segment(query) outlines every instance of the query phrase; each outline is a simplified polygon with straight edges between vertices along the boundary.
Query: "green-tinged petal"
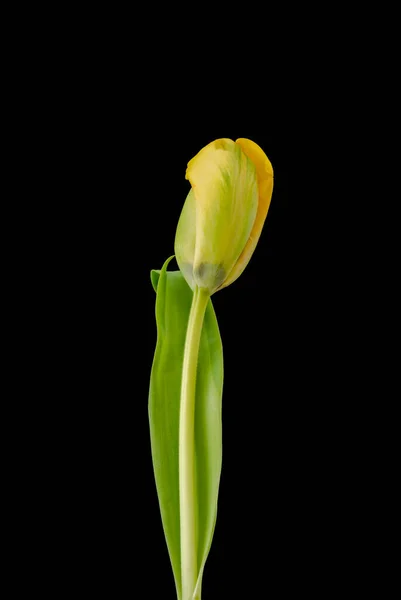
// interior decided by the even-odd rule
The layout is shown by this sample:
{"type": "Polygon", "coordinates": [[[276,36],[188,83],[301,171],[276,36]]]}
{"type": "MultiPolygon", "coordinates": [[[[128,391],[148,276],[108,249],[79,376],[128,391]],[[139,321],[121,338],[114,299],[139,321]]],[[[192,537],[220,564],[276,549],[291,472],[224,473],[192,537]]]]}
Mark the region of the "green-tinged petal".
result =
{"type": "Polygon", "coordinates": [[[255,164],[258,186],[258,206],[255,220],[248,240],[238,260],[230,273],[219,289],[221,289],[229,285],[241,275],[251,258],[260,237],[270,204],[273,190],[273,168],[268,158],[261,148],[254,142],[245,138],[240,138],[235,141],[251,161],[255,164]]]}
{"type": "MultiPolygon", "coordinates": [[[[195,284],[213,293],[225,280],[238,260],[248,240],[256,217],[258,202],[258,191],[255,165],[235,142],[229,139],[219,139],[204,147],[188,164],[186,178],[190,181],[196,201],[195,224],[191,223],[192,229],[180,229],[180,236],[188,235],[191,241],[195,238],[195,248],[193,274],[195,284]]],[[[176,244],[181,245],[180,239],[176,240],[176,244]]]]}
{"type": "MultiPolygon", "coordinates": [[[[166,271],[169,259],[160,271],[151,271],[152,286],[157,290],[156,301],[157,342],[152,368],[149,398],[149,413],[152,456],[161,516],[174,576],[178,600],[181,600],[180,537],[178,452],[181,379],[186,330],[193,295],[180,271],[166,271]]],[[[197,591],[200,591],[205,562],[211,545],[217,513],[217,503],[222,457],[222,435],[221,412],[223,377],[223,360],[221,339],[212,303],[209,299],[202,330],[197,370],[195,424],[195,448],[197,501],[198,564],[197,591]]]]}
{"type": "Polygon", "coordinates": [[[196,229],[196,211],[195,198],[192,188],[188,194],[181,213],[177,227],[175,241],[175,252],[177,263],[189,286],[194,289],[193,268],[195,253],[196,229]]]}

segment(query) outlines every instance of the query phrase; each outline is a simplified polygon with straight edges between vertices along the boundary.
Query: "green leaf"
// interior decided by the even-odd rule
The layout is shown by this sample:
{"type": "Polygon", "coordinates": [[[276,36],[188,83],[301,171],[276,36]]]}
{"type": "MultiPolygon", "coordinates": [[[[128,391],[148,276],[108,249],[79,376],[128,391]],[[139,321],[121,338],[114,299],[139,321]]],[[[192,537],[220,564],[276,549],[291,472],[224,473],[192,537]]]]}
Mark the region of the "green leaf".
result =
{"type": "MultiPolygon", "coordinates": [[[[181,600],[179,489],[178,455],[181,376],[186,331],[192,299],[192,291],[179,271],[168,272],[167,267],[171,256],[160,271],[151,271],[152,286],[157,290],[156,303],[157,342],[151,374],[149,400],[149,413],[152,456],[157,490],[163,527],[174,576],[178,600],[181,600]]],[[[194,597],[200,598],[204,566],[211,546],[217,513],[217,505],[222,459],[222,427],[221,418],[223,375],[223,356],[221,339],[213,306],[210,299],[205,314],[200,344],[197,375],[195,414],[195,452],[197,487],[197,498],[198,578],[194,597]]]]}

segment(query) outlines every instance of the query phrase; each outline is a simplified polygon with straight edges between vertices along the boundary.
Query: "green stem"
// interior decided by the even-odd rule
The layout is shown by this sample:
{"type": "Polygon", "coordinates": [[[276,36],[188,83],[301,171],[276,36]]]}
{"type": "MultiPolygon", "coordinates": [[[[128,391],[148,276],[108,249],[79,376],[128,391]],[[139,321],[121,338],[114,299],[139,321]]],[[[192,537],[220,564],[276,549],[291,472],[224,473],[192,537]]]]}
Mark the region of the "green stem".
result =
{"type": "Polygon", "coordinates": [[[195,443],[194,434],[196,377],[200,340],[204,316],[209,298],[208,292],[195,287],[187,328],[184,352],[180,404],[179,437],[179,481],[180,515],[181,565],[182,591],[182,600],[191,600],[195,588],[198,568],[197,561],[197,538],[196,523],[197,507],[195,461],[195,443]]]}

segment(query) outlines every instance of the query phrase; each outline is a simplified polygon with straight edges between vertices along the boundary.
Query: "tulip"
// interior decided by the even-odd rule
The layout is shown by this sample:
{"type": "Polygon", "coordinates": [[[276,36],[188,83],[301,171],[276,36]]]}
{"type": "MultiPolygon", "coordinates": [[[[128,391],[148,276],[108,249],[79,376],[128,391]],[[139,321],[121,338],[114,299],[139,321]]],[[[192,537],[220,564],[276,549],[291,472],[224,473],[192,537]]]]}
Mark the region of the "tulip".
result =
{"type": "Polygon", "coordinates": [[[175,580],[178,600],[201,600],[202,580],[205,564],[212,541],[217,512],[217,501],[222,459],[221,406],[223,379],[222,344],[210,296],[235,281],[246,267],[257,245],[270,204],[273,187],[273,171],[271,163],[258,145],[249,139],[241,138],[235,141],[228,139],[218,139],[204,147],[188,164],[186,174],[191,186],[180,216],[175,237],[175,256],[181,272],[167,273],[168,259],[162,269],[157,290],[156,315],[158,322],[158,340],[152,369],[150,395],[150,416],[153,458],[162,516],[175,580]]]}
{"type": "Polygon", "coordinates": [[[226,138],[216,140],[207,145],[188,163],[186,177],[192,186],[184,204],[177,227],[175,242],[175,253],[177,262],[182,273],[191,289],[199,288],[204,290],[210,295],[232,283],[240,276],[251,258],[260,236],[270,204],[273,187],[273,168],[268,158],[258,145],[249,139],[239,138],[235,142],[226,138]]]}

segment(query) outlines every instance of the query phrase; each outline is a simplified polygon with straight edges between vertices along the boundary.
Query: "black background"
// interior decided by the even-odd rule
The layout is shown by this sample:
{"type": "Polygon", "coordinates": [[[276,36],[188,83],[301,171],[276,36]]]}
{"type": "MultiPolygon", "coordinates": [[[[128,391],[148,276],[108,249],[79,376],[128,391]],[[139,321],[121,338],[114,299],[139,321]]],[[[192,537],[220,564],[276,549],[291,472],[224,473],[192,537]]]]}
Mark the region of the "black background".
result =
{"type": "MultiPolygon", "coordinates": [[[[345,421],[344,398],[337,392],[338,374],[345,367],[332,359],[331,333],[335,325],[331,263],[319,243],[328,233],[329,211],[321,207],[328,187],[320,184],[319,167],[323,162],[319,135],[312,138],[308,112],[296,109],[296,88],[289,85],[283,94],[281,78],[266,77],[266,89],[234,73],[226,79],[211,73],[209,62],[195,75],[184,65],[160,59],[156,70],[145,71],[139,58],[133,67],[127,58],[120,63],[107,52],[81,64],[56,109],[53,135],[64,148],[52,159],[57,205],[52,214],[51,241],[43,249],[48,295],[39,298],[46,316],[46,359],[33,375],[53,401],[35,404],[35,418],[43,418],[42,457],[32,459],[37,466],[35,488],[46,527],[30,523],[47,542],[42,561],[52,573],[59,589],[111,596],[174,599],[174,584],[162,529],[151,460],[147,403],[150,372],[156,340],[155,295],[150,282],[150,269],[160,268],[173,251],[176,224],[190,185],[185,179],[186,163],[207,143],[221,137],[248,137],[259,144],[273,163],[275,179],[272,201],[260,241],[246,270],[234,284],[212,297],[223,341],[225,373],[223,397],[223,464],[216,529],[204,576],[202,599],[266,597],[268,590],[280,597],[304,588],[320,594],[322,578],[334,589],[336,569],[347,570],[335,550],[342,533],[346,486],[337,487],[341,446],[349,433],[345,424],[337,434],[336,423],[345,421]],[[43,485],[50,490],[44,498],[43,485]]],[[[33,576],[43,579],[43,569],[33,576]]],[[[352,547],[352,530],[347,539],[352,547]]]]}
{"type": "Polygon", "coordinates": [[[57,389],[62,397],[62,411],[53,433],[56,443],[65,442],[54,467],[57,522],[54,534],[65,542],[67,566],[66,585],[73,587],[83,574],[87,585],[117,596],[146,590],[144,597],[174,599],[174,585],[160,519],[150,451],[147,398],[156,334],[154,311],[155,295],[149,280],[150,269],[159,268],[173,252],[175,229],[190,184],[184,179],[187,162],[207,143],[220,137],[248,137],[259,144],[274,164],[275,182],[270,210],[254,256],[239,280],[213,297],[223,343],[225,372],[223,399],[223,464],[216,529],[204,576],[203,599],[259,596],[265,588],[291,590],[311,578],[317,567],[326,568],[319,549],[330,528],[324,506],[331,489],[324,475],[332,455],[319,452],[331,426],[319,399],[322,363],[316,326],[311,326],[310,314],[316,301],[308,286],[311,275],[302,241],[302,228],[295,205],[306,198],[292,170],[297,148],[296,132],[286,114],[265,99],[257,104],[239,102],[222,94],[193,103],[191,93],[177,99],[168,85],[157,92],[165,97],[162,104],[151,95],[142,99],[136,94],[111,100],[108,114],[108,102],[78,112],[82,132],[76,140],[77,151],[69,156],[70,177],[66,185],[70,195],[65,202],[66,222],[70,225],[57,298],[62,299],[61,321],[65,340],[61,364],[63,380],[56,368],[57,389]]]}
{"type": "Polygon", "coordinates": [[[73,275],[72,316],[79,321],[70,366],[74,387],[65,407],[74,421],[69,444],[74,463],[69,488],[72,511],[68,510],[65,523],[75,531],[77,548],[72,566],[79,564],[102,586],[119,595],[124,590],[147,590],[146,597],[174,599],[174,586],[159,513],[150,453],[147,399],[150,371],[156,339],[154,311],[155,296],[149,278],[151,268],[159,268],[172,253],[176,224],[190,184],[184,178],[187,161],[216,137],[249,137],[261,146],[273,164],[276,182],[266,224],[252,260],[239,280],[213,297],[223,342],[225,371],[223,402],[223,465],[216,530],[204,577],[203,600],[233,596],[258,597],[262,588],[285,589],[294,585],[294,580],[311,578],[312,564],[320,563],[319,545],[328,525],[320,524],[326,495],[331,492],[321,480],[330,456],[322,457],[317,450],[326,434],[327,414],[316,431],[315,424],[321,405],[314,400],[317,349],[307,330],[309,296],[298,236],[292,237],[294,213],[290,211],[291,197],[291,130],[283,115],[263,104],[256,115],[235,107],[230,118],[224,117],[225,99],[219,99],[212,124],[202,113],[202,104],[181,106],[173,115],[166,108],[135,116],[127,131],[119,120],[107,123],[106,136],[99,134],[98,161],[88,161],[95,186],[88,188],[89,203],[76,207],[82,229],[76,253],[72,239],[72,252],[79,269],[73,275]]]}
{"type": "Polygon", "coordinates": [[[172,254],[176,224],[189,187],[184,178],[187,162],[207,143],[219,137],[249,137],[261,146],[274,164],[275,184],[270,210],[254,256],[239,280],[213,297],[224,348],[223,465],[216,530],[204,577],[203,599],[285,597],[303,594],[318,598],[344,595],[378,579],[380,592],[394,558],[385,561],[385,577],[377,570],[378,556],[388,544],[374,535],[394,528],[387,524],[388,481],[397,481],[385,468],[397,437],[387,435],[390,411],[382,400],[393,401],[394,392],[385,390],[393,356],[383,375],[377,364],[388,343],[374,340],[375,331],[393,332],[393,324],[385,325],[388,297],[381,286],[386,258],[378,258],[379,233],[387,232],[386,194],[371,189],[384,183],[389,167],[380,170],[376,161],[387,145],[373,146],[374,127],[388,131],[383,107],[376,106],[376,42],[357,39],[365,29],[344,10],[320,11],[269,4],[265,16],[252,5],[226,10],[219,21],[214,6],[149,5],[148,15],[144,6],[59,9],[61,14],[21,13],[6,54],[14,82],[5,87],[13,109],[4,113],[13,138],[5,153],[12,166],[10,204],[14,219],[4,219],[4,230],[12,237],[4,252],[5,267],[13,271],[4,295],[16,301],[4,318],[12,333],[4,370],[11,383],[12,401],[3,405],[15,413],[15,420],[5,418],[3,429],[9,439],[4,458],[12,478],[5,494],[15,505],[4,515],[13,535],[6,556],[17,571],[12,582],[53,598],[77,595],[175,600],[173,579],[161,525],[151,460],[147,405],[150,370],[156,341],[153,291],[148,274],[172,254]],[[366,217],[384,216],[384,224],[366,223],[366,217]],[[383,422],[379,420],[379,404],[385,405],[383,422]],[[377,295],[387,302],[379,312],[377,295]],[[283,19],[273,13],[283,6],[283,19]],[[13,68],[13,54],[21,62],[13,68]]]}

